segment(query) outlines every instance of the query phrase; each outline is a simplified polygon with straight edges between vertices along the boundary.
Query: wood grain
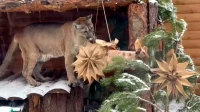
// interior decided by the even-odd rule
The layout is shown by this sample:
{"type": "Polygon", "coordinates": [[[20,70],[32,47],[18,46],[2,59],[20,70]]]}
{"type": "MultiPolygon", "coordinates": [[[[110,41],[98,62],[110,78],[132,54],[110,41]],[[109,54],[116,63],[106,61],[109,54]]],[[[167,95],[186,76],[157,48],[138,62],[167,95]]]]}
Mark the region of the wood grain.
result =
{"type": "Polygon", "coordinates": [[[200,40],[200,31],[186,31],[183,37],[183,41],[188,40],[200,40]]]}
{"type": "Polygon", "coordinates": [[[190,13],[186,14],[177,14],[178,18],[179,19],[183,19],[187,22],[200,22],[200,13],[190,13]]]}
{"type": "Polygon", "coordinates": [[[182,43],[184,47],[188,49],[189,48],[195,48],[193,49],[197,48],[200,48],[200,40],[184,40],[182,43]]]}
{"type": "Polygon", "coordinates": [[[176,5],[176,6],[178,10],[179,15],[180,14],[187,13],[200,13],[199,6],[200,8],[200,4],[188,4],[186,5],[176,5]]]}
{"type": "Polygon", "coordinates": [[[175,5],[179,5],[192,4],[200,4],[200,0],[173,0],[173,2],[175,5]]]}
{"type": "Polygon", "coordinates": [[[190,48],[185,48],[185,53],[189,55],[193,58],[196,57],[200,57],[200,48],[194,48],[188,49],[190,48]]]}

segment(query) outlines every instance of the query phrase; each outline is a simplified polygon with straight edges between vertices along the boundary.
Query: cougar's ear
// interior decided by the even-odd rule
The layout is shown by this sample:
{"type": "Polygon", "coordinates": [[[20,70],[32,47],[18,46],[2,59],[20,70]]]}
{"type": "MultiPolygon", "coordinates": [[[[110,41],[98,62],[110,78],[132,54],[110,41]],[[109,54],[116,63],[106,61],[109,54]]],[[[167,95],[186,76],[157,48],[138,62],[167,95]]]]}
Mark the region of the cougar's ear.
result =
{"type": "Polygon", "coordinates": [[[89,15],[85,18],[89,21],[91,21],[93,16],[92,14],[89,15]]]}
{"type": "Polygon", "coordinates": [[[81,25],[77,24],[79,23],[73,22],[73,25],[75,29],[80,29],[81,27],[81,25]]]}

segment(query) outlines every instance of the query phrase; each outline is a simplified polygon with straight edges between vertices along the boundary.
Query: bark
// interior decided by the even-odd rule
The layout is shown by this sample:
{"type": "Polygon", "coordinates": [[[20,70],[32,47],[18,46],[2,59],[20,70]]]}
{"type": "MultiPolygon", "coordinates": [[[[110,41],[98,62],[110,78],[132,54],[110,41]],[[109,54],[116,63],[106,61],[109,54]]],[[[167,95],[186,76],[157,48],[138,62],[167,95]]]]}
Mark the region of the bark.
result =
{"type": "MultiPolygon", "coordinates": [[[[33,0],[33,2],[27,2],[22,4],[19,0],[15,0],[9,1],[5,0],[7,1],[2,1],[0,5],[0,12],[22,12],[29,13],[32,11],[44,11],[51,10],[61,12],[65,12],[63,11],[74,9],[84,8],[97,9],[95,8],[99,5],[97,1],[97,0],[61,0],[33,0]]],[[[110,1],[103,0],[104,2],[104,6],[110,8],[115,9],[116,7],[125,6],[133,2],[135,0],[108,0],[110,1]]]]}
{"type": "Polygon", "coordinates": [[[148,3],[148,18],[149,24],[148,22],[149,26],[148,24],[149,28],[149,32],[148,30],[149,33],[153,31],[154,31],[157,26],[157,22],[158,18],[157,20],[158,16],[158,4],[156,3],[148,3]]]}
{"type": "Polygon", "coordinates": [[[130,4],[128,9],[129,25],[129,48],[130,50],[134,50],[135,49],[134,47],[134,43],[137,38],[143,38],[147,33],[147,4],[145,3],[143,4],[130,4]]]}
{"type": "Polygon", "coordinates": [[[41,102],[41,96],[34,94],[36,95],[31,95],[28,97],[29,101],[29,112],[42,112],[41,109],[41,105],[42,107],[41,102]]]}
{"type": "Polygon", "coordinates": [[[83,90],[79,87],[75,87],[77,88],[73,88],[70,93],[60,92],[57,93],[53,92],[47,94],[43,97],[41,97],[37,95],[31,95],[29,98],[29,112],[82,112],[83,108],[83,90]]]}

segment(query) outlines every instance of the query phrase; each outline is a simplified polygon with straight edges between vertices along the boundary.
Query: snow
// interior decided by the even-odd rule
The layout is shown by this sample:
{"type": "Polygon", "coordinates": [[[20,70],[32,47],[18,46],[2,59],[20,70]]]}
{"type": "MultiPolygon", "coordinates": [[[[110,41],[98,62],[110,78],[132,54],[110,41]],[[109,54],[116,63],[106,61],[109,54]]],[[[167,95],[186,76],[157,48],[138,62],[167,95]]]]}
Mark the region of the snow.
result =
{"type": "Polygon", "coordinates": [[[134,86],[136,84],[130,81],[132,80],[128,79],[123,79],[121,78],[117,80],[120,82],[125,82],[129,83],[134,86]]]}
{"type": "Polygon", "coordinates": [[[157,3],[157,1],[155,0],[149,0],[150,3],[157,3]]]}
{"type": "Polygon", "coordinates": [[[142,111],[146,112],[146,109],[139,107],[137,107],[137,109],[142,111]]]}
{"type": "MultiPolygon", "coordinates": [[[[179,109],[182,109],[184,106],[184,101],[182,101],[179,103],[178,103],[174,100],[170,102],[169,107],[169,112],[179,112],[179,109]]],[[[164,107],[160,101],[159,103],[157,103],[158,108],[159,106],[164,112],[164,107]]]]}
{"type": "Polygon", "coordinates": [[[128,79],[126,78],[128,77],[132,80],[136,81],[136,83],[140,83],[144,85],[146,87],[148,87],[148,85],[143,81],[139,78],[133,75],[126,73],[121,74],[123,75],[123,77],[118,79],[119,80],[124,78],[128,79]]]}

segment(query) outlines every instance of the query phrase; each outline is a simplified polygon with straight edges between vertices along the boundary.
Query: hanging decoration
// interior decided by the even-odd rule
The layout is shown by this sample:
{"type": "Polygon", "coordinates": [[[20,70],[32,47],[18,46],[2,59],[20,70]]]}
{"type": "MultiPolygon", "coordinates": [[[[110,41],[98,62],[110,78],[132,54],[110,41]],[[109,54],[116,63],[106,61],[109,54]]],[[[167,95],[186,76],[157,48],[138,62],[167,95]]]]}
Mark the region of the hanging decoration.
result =
{"type": "Polygon", "coordinates": [[[104,77],[104,75],[102,71],[106,65],[106,53],[105,51],[100,45],[96,44],[92,44],[88,42],[86,46],[84,47],[80,46],[79,50],[79,54],[75,57],[77,57],[77,60],[71,65],[75,66],[75,70],[78,74],[78,79],[83,78],[85,82],[87,79],[90,84],[91,84],[94,80],[99,81],[100,77],[104,77]]]}
{"type": "Polygon", "coordinates": [[[186,98],[188,98],[183,88],[183,85],[192,87],[193,86],[186,78],[190,77],[196,74],[195,73],[195,72],[190,71],[186,70],[187,65],[188,67],[188,62],[180,63],[179,64],[176,56],[175,53],[173,53],[171,59],[168,63],[164,61],[161,62],[156,60],[157,63],[159,68],[153,69],[151,70],[155,73],[159,75],[159,76],[160,77],[153,81],[153,83],[157,83],[161,84],[160,89],[167,88],[167,91],[168,97],[171,93],[174,96],[178,97],[179,93],[177,92],[179,92],[186,98]]]}

